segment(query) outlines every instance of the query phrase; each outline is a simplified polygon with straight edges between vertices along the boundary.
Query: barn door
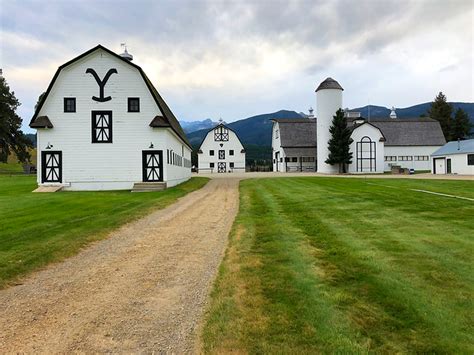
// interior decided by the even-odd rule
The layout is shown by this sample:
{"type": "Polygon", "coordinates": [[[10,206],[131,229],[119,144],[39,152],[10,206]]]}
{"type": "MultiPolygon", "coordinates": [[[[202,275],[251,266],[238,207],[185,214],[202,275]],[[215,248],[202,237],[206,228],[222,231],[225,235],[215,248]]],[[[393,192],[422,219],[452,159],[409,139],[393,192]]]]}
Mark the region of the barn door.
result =
{"type": "Polygon", "coordinates": [[[446,166],[447,174],[451,174],[452,172],[451,163],[451,159],[446,159],[446,166]]]}
{"type": "Polygon", "coordinates": [[[143,182],[158,182],[163,181],[163,170],[162,155],[162,151],[142,151],[143,182]]]}
{"type": "Polygon", "coordinates": [[[225,173],[226,171],[226,163],[224,162],[218,162],[218,173],[225,173]]]}
{"type": "Polygon", "coordinates": [[[62,182],[62,151],[42,151],[42,183],[58,183],[62,182]]]}

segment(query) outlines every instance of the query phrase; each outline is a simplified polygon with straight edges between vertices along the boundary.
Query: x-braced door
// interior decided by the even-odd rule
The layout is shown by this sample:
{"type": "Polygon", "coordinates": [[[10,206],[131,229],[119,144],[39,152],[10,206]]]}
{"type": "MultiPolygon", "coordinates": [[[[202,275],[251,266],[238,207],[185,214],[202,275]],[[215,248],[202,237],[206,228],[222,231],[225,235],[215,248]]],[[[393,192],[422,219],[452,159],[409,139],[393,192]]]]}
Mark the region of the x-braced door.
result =
{"type": "Polygon", "coordinates": [[[226,163],[224,162],[219,162],[218,165],[218,173],[225,173],[226,171],[226,163]]]}
{"type": "Polygon", "coordinates": [[[42,163],[42,183],[58,183],[62,182],[62,151],[42,151],[42,157],[41,155],[42,163]]]}
{"type": "Polygon", "coordinates": [[[158,182],[163,181],[163,174],[162,153],[161,149],[156,151],[143,151],[142,154],[143,178],[143,182],[158,182]]]}

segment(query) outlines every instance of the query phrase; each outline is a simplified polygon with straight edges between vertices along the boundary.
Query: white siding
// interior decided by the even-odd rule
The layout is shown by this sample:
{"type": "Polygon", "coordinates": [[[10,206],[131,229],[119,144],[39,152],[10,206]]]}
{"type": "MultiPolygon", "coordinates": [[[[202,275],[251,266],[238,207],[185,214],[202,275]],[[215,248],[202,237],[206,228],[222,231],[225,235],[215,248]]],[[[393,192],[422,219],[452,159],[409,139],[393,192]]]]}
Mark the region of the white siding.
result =
{"type": "Polygon", "coordinates": [[[278,171],[280,172],[285,171],[285,167],[284,163],[285,159],[285,153],[281,145],[281,138],[279,124],[278,122],[273,122],[272,133],[272,153],[273,171],[278,171]]]}
{"type": "Polygon", "coordinates": [[[425,170],[431,170],[430,155],[435,151],[441,147],[439,146],[385,146],[385,157],[396,157],[396,160],[388,161],[384,161],[384,166],[385,171],[390,171],[392,165],[402,166],[402,168],[415,169],[416,171],[425,170]],[[428,157],[428,160],[416,160],[415,161],[416,157],[428,157]],[[401,157],[408,157],[412,160],[401,160],[401,157]]]}
{"type": "Polygon", "coordinates": [[[431,172],[434,173],[433,168],[433,160],[436,159],[436,174],[447,174],[447,160],[450,159],[451,161],[451,174],[468,175],[474,175],[474,166],[467,164],[468,160],[467,159],[467,153],[463,154],[453,154],[442,156],[436,156],[432,157],[430,162],[431,166],[431,172]]]}
{"type": "Polygon", "coordinates": [[[237,136],[233,131],[229,129],[229,141],[214,141],[214,131],[218,126],[216,128],[208,132],[201,145],[200,149],[203,153],[198,153],[198,168],[199,172],[217,172],[219,162],[226,163],[226,172],[245,172],[245,153],[241,153],[244,148],[237,136]],[[219,150],[225,150],[225,159],[219,159],[219,150]],[[210,155],[210,150],[214,150],[214,156],[210,155]],[[234,169],[230,168],[231,161],[234,165],[234,169]],[[211,171],[210,164],[214,163],[214,167],[211,171]],[[230,150],[233,150],[234,155],[230,156],[230,150]]]}
{"type": "Polygon", "coordinates": [[[379,141],[383,137],[380,130],[369,124],[364,124],[353,130],[351,137],[354,140],[350,147],[350,151],[353,153],[352,164],[349,165],[349,173],[366,173],[369,171],[357,171],[357,142],[360,142],[363,137],[369,137],[371,141],[375,143],[375,160],[373,161],[374,171],[371,173],[383,173],[384,165],[384,143],[379,141]]]}
{"type": "MultiPolygon", "coordinates": [[[[167,128],[150,128],[149,124],[153,118],[161,113],[138,70],[104,51],[99,49],[61,71],[50,93],[39,114],[48,116],[54,126],[54,129],[38,129],[38,167],[41,167],[41,152],[49,144],[53,145],[53,150],[63,151],[63,183],[70,189],[130,189],[134,182],[142,182],[142,150],[162,150],[165,164],[167,147],[184,144],[167,128]],[[113,143],[91,143],[91,114],[93,110],[112,110],[112,119],[113,143]],[[92,75],[86,73],[86,68],[93,68],[102,80],[109,69],[114,68],[119,72],[111,75],[104,89],[104,96],[111,96],[112,100],[105,102],[95,102],[91,96],[99,96],[99,86],[92,75]],[[63,104],[63,97],[76,97],[76,113],[64,113],[63,104]],[[140,113],[128,113],[128,97],[140,97],[140,113]],[[154,147],[149,149],[151,142],[154,147]]],[[[176,181],[184,181],[190,177],[190,169],[182,169],[178,172],[164,164],[164,179],[170,178],[168,185],[172,186],[176,181]]],[[[190,157],[190,150],[186,147],[186,155],[190,157]]],[[[38,183],[41,184],[41,174],[38,174],[38,183]]]]}

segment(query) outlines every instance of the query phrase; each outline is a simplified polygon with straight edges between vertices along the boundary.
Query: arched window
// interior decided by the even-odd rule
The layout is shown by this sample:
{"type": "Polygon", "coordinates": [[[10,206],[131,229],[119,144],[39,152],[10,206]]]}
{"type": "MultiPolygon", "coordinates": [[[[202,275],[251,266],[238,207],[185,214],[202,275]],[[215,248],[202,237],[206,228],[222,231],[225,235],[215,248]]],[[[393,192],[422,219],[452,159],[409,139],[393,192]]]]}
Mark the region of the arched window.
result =
{"type": "Polygon", "coordinates": [[[376,142],[372,141],[370,137],[364,136],[360,141],[356,143],[356,171],[361,172],[372,172],[376,171],[376,142]]]}

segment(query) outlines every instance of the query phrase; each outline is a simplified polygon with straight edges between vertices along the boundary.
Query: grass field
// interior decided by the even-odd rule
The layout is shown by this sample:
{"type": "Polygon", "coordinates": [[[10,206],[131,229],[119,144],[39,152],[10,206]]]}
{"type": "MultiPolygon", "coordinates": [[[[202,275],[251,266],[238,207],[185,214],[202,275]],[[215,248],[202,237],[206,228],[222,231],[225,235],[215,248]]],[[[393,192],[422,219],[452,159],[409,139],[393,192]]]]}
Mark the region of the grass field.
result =
{"type": "Polygon", "coordinates": [[[241,181],[240,211],[233,227],[228,248],[214,287],[202,334],[203,350],[208,353],[234,352],[239,353],[282,353],[358,352],[474,353],[473,307],[474,285],[473,260],[474,202],[418,192],[409,189],[420,189],[474,198],[474,182],[466,181],[318,178],[284,178],[241,181]]]}
{"type": "Polygon", "coordinates": [[[73,192],[45,193],[31,193],[36,187],[35,177],[31,176],[14,175],[10,176],[0,175],[0,288],[4,287],[18,278],[49,263],[63,259],[76,253],[88,243],[104,238],[109,231],[125,223],[144,215],[154,209],[164,208],[186,194],[201,187],[208,181],[204,178],[193,178],[187,182],[164,191],[145,193],[131,193],[127,191],[103,192],[73,192]]]}

